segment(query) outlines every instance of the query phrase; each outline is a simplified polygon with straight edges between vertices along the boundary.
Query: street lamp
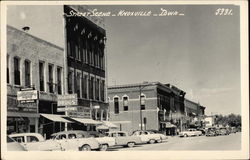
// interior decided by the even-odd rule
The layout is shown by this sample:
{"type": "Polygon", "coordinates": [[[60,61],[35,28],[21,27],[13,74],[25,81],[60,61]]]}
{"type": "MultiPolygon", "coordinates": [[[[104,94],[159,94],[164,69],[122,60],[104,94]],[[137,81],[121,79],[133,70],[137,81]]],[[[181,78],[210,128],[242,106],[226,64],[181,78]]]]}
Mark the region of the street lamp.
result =
{"type": "Polygon", "coordinates": [[[139,95],[140,99],[139,97],[140,101],[140,118],[141,126],[141,130],[143,130],[142,123],[143,123],[142,120],[142,114],[141,101],[141,96],[142,92],[141,94],[143,88],[144,88],[148,85],[141,86],[143,85],[139,85],[139,89],[140,93],[139,95]]]}

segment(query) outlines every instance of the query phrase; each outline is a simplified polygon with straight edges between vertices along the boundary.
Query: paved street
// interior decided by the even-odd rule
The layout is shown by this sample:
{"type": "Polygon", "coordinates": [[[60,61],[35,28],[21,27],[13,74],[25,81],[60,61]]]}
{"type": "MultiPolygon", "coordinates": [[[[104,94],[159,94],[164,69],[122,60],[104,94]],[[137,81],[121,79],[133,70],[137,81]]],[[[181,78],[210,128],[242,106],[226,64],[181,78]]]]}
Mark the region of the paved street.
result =
{"type": "Polygon", "coordinates": [[[231,134],[226,136],[206,137],[207,136],[193,137],[184,138],[176,137],[169,137],[168,140],[162,143],[150,144],[138,145],[133,148],[120,147],[116,148],[108,149],[111,151],[124,151],[133,150],[137,151],[142,150],[158,151],[171,150],[239,150],[241,146],[241,133],[237,133],[235,134],[231,134]]]}

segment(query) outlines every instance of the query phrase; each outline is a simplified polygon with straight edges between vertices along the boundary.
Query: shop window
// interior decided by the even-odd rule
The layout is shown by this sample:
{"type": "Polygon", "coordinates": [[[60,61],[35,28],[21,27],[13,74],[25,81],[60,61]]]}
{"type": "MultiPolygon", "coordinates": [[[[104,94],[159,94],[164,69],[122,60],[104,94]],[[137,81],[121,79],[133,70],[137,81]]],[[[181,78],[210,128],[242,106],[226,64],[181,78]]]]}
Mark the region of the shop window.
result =
{"type": "Polygon", "coordinates": [[[24,64],[25,74],[25,86],[30,86],[31,84],[31,74],[29,73],[31,73],[30,69],[31,71],[30,65],[30,61],[26,60],[25,60],[24,64]]]}
{"type": "Polygon", "coordinates": [[[49,83],[48,81],[49,88],[49,92],[52,93],[54,92],[53,83],[53,65],[49,64],[48,66],[48,70],[49,74],[48,72],[49,76],[48,74],[49,78],[49,83]]]}
{"type": "Polygon", "coordinates": [[[40,91],[45,91],[44,88],[44,82],[45,84],[44,79],[44,63],[43,62],[39,62],[39,79],[40,87],[40,91]]]}
{"type": "Polygon", "coordinates": [[[57,69],[57,92],[58,94],[62,94],[62,78],[61,80],[62,74],[62,70],[59,66],[57,69]]]}
{"type": "Polygon", "coordinates": [[[14,57],[14,84],[16,85],[20,85],[20,59],[16,57],[14,57]]]}
{"type": "Polygon", "coordinates": [[[117,97],[115,98],[114,99],[114,112],[115,114],[119,114],[119,98],[117,97]]]}
{"type": "Polygon", "coordinates": [[[93,99],[94,97],[94,79],[92,76],[89,83],[89,95],[90,97],[88,98],[93,99]]]}
{"type": "Polygon", "coordinates": [[[128,111],[128,97],[123,97],[123,103],[124,111],[128,111]]]}

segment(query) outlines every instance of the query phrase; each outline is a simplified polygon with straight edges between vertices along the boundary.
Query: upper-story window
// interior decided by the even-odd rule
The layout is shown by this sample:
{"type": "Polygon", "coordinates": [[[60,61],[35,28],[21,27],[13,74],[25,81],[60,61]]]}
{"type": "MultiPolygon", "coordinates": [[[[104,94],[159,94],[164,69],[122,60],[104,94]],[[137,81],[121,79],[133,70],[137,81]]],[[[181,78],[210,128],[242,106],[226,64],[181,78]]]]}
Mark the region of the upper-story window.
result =
{"type": "Polygon", "coordinates": [[[126,96],[124,97],[123,98],[123,105],[124,111],[128,111],[128,97],[126,96]]]}
{"type": "Polygon", "coordinates": [[[9,55],[7,55],[7,61],[6,59],[7,63],[7,72],[6,70],[7,74],[7,83],[10,83],[10,76],[9,71],[10,73],[9,68],[9,55]]]}
{"type": "Polygon", "coordinates": [[[96,87],[95,92],[96,100],[99,100],[100,96],[99,98],[99,89],[100,85],[98,84],[100,84],[100,80],[98,79],[96,79],[96,82],[95,89],[96,87]]]}
{"type": "Polygon", "coordinates": [[[92,77],[90,78],[89,87],[89,97],[90,99],[94,99],[94,77],[92,77]]]}
{"type": "Polygon", "coordinates": [[[146,99],[145,95],[141,95],[141,110],[145,110],[145,103],[146,99]]]}
{"type": "Polygon", "coordinates": [[[103,80],[101,80],[100,91],[101,101],[104,101],[105,89],[105,81],[103,80]]]}
{"type": "Polygon", "coordinates": [[[119,99],[120,98],[116,97],[114,99],[114,112],[115,114],[119,114],[119,99]]]}
{"type": "Polygon", "coordinates": [[[25,60],[24,62],[25,76],[25,86],[30,86],[31,84],[31,70],[30,61],[29,60],[25,60]]]}
{"type": "Polygon", "coordinates": [[[79,99],[81,95],[81,91],[79,90],[81,90],[80,83],[81,76],[80,73],[77,73],[76,80],[76,92],[79,99]]]}
{"type": "Polygon", "coordinates": [[[88,81],[87,75],[84,75],[82,79],[82,96],[83,98],[87,98],[87,79],[88,81]]]}
{"type": "Polygon", "coordinates": [[[45,80],[44,75],[44,62],[39,62],[39,77],[40,91],[45,91],[44,82],[45,84],[44,78],[45,80]]]}
{"type": "Polygon", "coordinates": [[[69,71],[68,76],[68,92],[69,94],[73,93],[73,72],[71,71],[69,71]]]}
{"type": "Polygon", "coordinates": [[[57,67],[57,92],[58,94],[62,94],[62,71],[61,67],[57,67]]]}
{"type": "Polygon", "coordinates": [[[49,88],[49,92],[52,93],[54,92],[53,83],[53,65],[49,64],[48,66],[48,70],[49,74],[48,72],[49,76],[48,74],[49,78],[49,83],[48,81],[49,88]]]}
{"type": "Polygon", "coordinates": [[[20,59],[18,57],[14,57],[14,84],[16,85],[20,85],[21,84],[20,77],[20,59]]]}

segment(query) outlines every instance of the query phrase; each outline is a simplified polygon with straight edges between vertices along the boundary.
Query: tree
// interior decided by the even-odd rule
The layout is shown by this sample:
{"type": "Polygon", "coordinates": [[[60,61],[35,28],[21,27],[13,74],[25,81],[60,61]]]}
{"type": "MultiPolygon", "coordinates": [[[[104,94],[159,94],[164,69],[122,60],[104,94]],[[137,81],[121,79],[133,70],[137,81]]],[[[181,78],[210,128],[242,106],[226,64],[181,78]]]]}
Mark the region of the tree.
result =
{"type": "Polygon", "coordinates": [[[220,114],[221,115],[215,115],[215,123],[216,125],[220,125],[227,126],[228,125],[232,127],[237,127],[237,128],[241,126],[241,115],[236,115],[232,113],[229,115],[224,116],[220,114]]]}

